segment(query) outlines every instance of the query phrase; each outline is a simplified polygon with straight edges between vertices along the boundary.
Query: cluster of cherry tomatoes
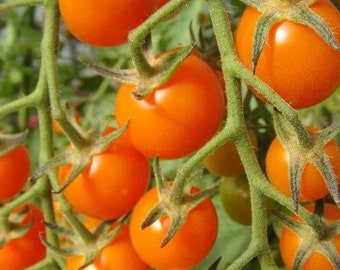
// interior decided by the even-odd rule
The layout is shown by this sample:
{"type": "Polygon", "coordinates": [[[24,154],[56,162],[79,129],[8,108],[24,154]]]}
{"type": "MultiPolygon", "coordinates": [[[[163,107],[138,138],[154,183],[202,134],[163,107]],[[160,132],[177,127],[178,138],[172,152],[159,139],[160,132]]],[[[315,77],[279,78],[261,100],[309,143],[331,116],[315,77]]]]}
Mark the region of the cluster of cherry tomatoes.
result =
{"type": "MultiPolygon", "coordinates": [[[[150,226],[142,230],[141,226],[150,211],[157,203],[159,198],[155,187],[144,194],[148,187],[150,178],[150,171],[148,159],[158,156],[163,159],[171,159],[184,157],[199,149],[214,135],[223,120],[224,108],[224,97],[221,83],[212,68],[196,55],[192,54],[186,58],[168,82],[153,91],[149,96],[142,100],[135,99],[132,95],[135,85],[122,84],[117,93],[115,111],[118,124],[123,126],[129,120],[128,128],[125,133],[111,144],[107,150],[98,155],[94,155],[89,166],[65,189],[64,193],[75,210],[89,216],[104,220],[117,218],[132,211],[130,225],[130,231],[131,241],[138,254],[147,264],[160,269],[187,269],[197,264],[208,254],[214,243],[217,233],[217,217],[215,208],[209,198],[191,210],[184,225],[171,241],[164,248],[160,247],[163,240],[170,226],[171,220],[165,216],[150,226]],[[199,85],[194,76],[199,76],[203,79],[199,85]],[[209,120],[209,124],[204,126],[200,124],[209,120]]],[[[59,178],[62,184],[71,170],[71,166],[64,166],[59,169],[59,178]]]]}
{"type": "MultiPolygon", "coordinates": [[[[137,85],[124,83],[119,86],[111,114],[115,114],[118,128],[128,124],[125,132],[111,143],[105,151],[92,156],[90,164],[67,186],[63,193],[75,211],[81,216],[86,216],[86,227],[93,229],[92,221],[116,220],[124,216],[128,217],[123,224],[113,223],[113,227],[121,226],[117,235],[110,244],[104,247],[92,264],[82,269],[149,269],[154,268],[163,270],[190,269],[197,265],[207,256],[215,242],[218,230],[218,220],[215,207],[211,199],[207,198],[188,213],[185,223],[165,247],[160,247],[171,225],[171,218],[164,216],[146,228],[140,228],[147,216],[161,198],[152,182],[150,159],[172,160],[186,157],[197,151],[210,140],[224,123],[226,107],[224,83],[220,80],[215,69],[208,64],[196,53],[190,53],[167,82],[156,88],[144,99],[136,99],[133,94],[137,85]]],[[[257,64],[255,75],[264,81],[295,109],[307,108],[323,101],[340,86],[340,61],[339,52],[330,47],[312,29],[286,20],[275,25],[269,32],[268,39],[257,64]],[[327,58],[327,68],[320,64],[327,58]]],[[[140,24],[168,1],[112,0],[95,1],[91,0],[59,0],[59,7],[62,18],[70,32],[81,41],[96,47],[106,47],[117,46],[127,42],[129,32],[140,24]]],[[[245,170],[233,141],[228,141],[203,160],[206,170],[222,179],[220,186],[220,196],[225,210],[233,220],[244,225],[252,225],[252,215],[249,184],[245,170]]],[[[42,213],[37,206],[31,204],[10,215],[22,225],[30,225],[28,232],[14,239],[9,240],[0,250],[0,265],[12,265],[12,270],[23,269],[43,259],[47,250],[38,237],[45,232],[42,213]],[[17,256],[26,260],[7,261],[17,256]]],[[[0,182],[7,189],[0,189],[0,203],[6,203],[25,189],[31,170],[31,163],[28,151],[21,145],[0,156],[0,182]],[[6,180],[16,184],[7,185],[6,180]]],[[[286,196],[291,197],[288,153],[277,136],[270,145],[266,153],[265,168],[266,174],[271,183],[286,196]]],[[[235,34],[235,48],[240,59],[247,68],[252,69],[252,38],[260,13],[249,6],[244,12],[237,26],[235,34]]],[[[302,174],[300,197],[300,202],[313,202],[326,197],[330,191],[319,171],[308,163],[302,174]]],[[[280,247],[282,258],[288,268],[292,267],[301,237],[284,226],[280,236],[280,247]]],[[[340,25],[339,11],[327,0],[320,0],[311,6],[312,10],[322,17],[333,31],[340,25]]],[[[324,148],[336,175],[340,178],[340,150],[335,140],[330,140],[324,148]]],[[[333,269],[323,255],[313,253],[306,263],[303,269],[333,269]]],[[[325,204],[325,219],[331,222],[340,220],[340,210],[332,204],[325,204]]],[[[66,258],[66,270],[75,270],[82,266],[85,258],[78,256],[66,258]]],[[[72,171],[72,163],[58,167],[58,178],[62,186],[72,171]]],[[[256,133],[249,129],[248,134],[256,153],[258,146],[256,133]]],[[[340,235],[334,238],[335,245],[340,254],[340,235]]],[[[254,94],[267,103],[266,98],[250,87],[254,94]]],[[[268,200],[267,208],[269,214],[273,202],[268,200]]],[[[334,32],[335,39],[340,40],[340,31],[334,32]]],[[[193,187],[191,193],[198,192],[199,188],[193,187]]],[[[56,132],[62,132],[59,127],[55,126],[56,132]]]]}

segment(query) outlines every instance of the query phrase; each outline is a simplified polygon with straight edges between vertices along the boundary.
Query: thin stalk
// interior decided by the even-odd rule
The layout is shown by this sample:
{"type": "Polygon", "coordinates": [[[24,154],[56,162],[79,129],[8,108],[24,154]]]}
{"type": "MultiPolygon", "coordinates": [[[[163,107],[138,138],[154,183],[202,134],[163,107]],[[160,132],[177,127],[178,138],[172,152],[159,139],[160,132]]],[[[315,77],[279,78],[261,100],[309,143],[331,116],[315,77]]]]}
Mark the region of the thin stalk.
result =
{"type": "Polygon", "coordinates": [[[250,85],[257,89],[257,91],[267,98],[273,106],[287,118],[294,128],[296,132],[298,138],[301,145],[307,147],[312,144],[311,138],[309,134],[305,128],[300,120],[298,112],[295,110],[287,103],[274,91],[266,84],[256,76],[250,71],[243,66],[239,61],[236,61],[229,64],[234,66],[232,68],[237,75],[249,85],[250,85]]]}
{"type": "Polygon", "coordinates": [[[166,4],[160,9],[155,12],[141,25],[135,29],[130,32],[128,37],[129,41],[131,57],[134,64],[138,72],[138,75],[144,78],[149,78],[156,74],[154,70],[149,63],[146,58],[143,51],[143,46],[145,42],[147,36],[160,22],[165,20],[172,14],[178,10],[183,6],[191,0],[173,0],[166,4]]]}
{"type": "Polygon", "coordinates": [[[54,0],[46,2],[45,17],[46,18],[43,32],[44,34],[42,42],[42,46],[41,50],[42,54],[42,65],[49,68],[45,69],[49,93],[49,97],[51,105],[51,111],[53,118],[58,120],[63,129],[65,133],[69,138],[73,145],[77,148],[81,148],[86,142],[86,141],[76,129],[68,122],[62,107],[59,96],[59,92],[57,74],[56,53],[58,49],[58,30],[59,20],[58,5],[58,1],[54,0]]]}
{"type": "MultiPolygon", "coordinates": [[[[58,35],[58,29],[57,29],[59,17],[58,16],[58,2],[55,0],[50,0],[46,5],[46,20],[44,28],[44,32],[45,34],[42,43],[42,66],[49,67],[45,69],[44,68],[47,81],[47,87],[45,93],[46,101],[48,97],[51,104],[52,114],[63,115],[63,113],[58,93],[57,81],[56,58],[55,51],[56,53],[56,38],[58,35]]],[[[45,161],[50,159],[53,155],[53,138],[51,125],[52,121],[49,110],[49,104],[45,103],[41,103],[38,107],[38,113],[41,124],[41,146],[43,149],[40,158],[45,161]]],[[[71,211],[66,210],[64,214],[72,226],[86,243],[93,242],[95,238],[94,237],[71,211]]],[[[52,187],[55,191],[59,189],[59,183],[55,171],[52,171],[49,175],[52,187]]],[[[78,134],[76,130],[72,131],[71,124],[68,131],[75,134],[73,142],[79,145],[83,143],[81,138],[78,134]]],[[[69,205],[63,195],[59,193],[58,197],[60,203],[64,208],[69,209],[69,205]]]]}

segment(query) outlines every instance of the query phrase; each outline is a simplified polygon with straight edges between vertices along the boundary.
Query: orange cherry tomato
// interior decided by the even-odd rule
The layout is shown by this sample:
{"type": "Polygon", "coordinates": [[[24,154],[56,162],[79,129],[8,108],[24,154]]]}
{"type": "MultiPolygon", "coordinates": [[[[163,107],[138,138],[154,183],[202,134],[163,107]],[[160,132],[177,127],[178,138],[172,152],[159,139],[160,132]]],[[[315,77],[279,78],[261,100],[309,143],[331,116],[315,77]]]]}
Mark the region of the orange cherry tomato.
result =
{"type": "MultiPolygon", "coordinates": [[[[272,184],[287,196],[291,198],[291,193],[288,172],[289,171],[288,166],[289,159],[288,152],[276,136],[272,142],[267,152],[266,161],[266,169],[267,175],[272,184]]],[[[324,179],[321,175],[317,168],[315,168],[312,164],[308,163],[305,167],[302,174],[300,192],[299,200],[303,202],[317,200],[326,196],[329,192],[324,179]]],[[[329,158],[336,175],[338,175],[338,181],[340,176],[340,150],[335,141],[334,138],[323,147],[329,158]]],[[[308,129],[312,131],[318,129],[312,128],[308,129]]]]}
{"type": "Polygon", "coordinates": [[[3,202],[12,198],[22,191],[26,184],[28,180],[31,170],[31,160],[28,151],[24,145],[20,145],[0,157],[0,202],[3,202]]]}
{"type": "Polygon", "coordinates": [[[116,46],[127,42],[128,33],[139,25],[151,15],[154,10],[154,0],[146,0],[142,1],[138,0],[103,0],[99,1],[87,0],[59,0],[59,7],[62,18],[71,33],[78,39],[93,46],[104,47],[116,46]]]}
{"type": "MultiPolygon", "coordinates": [[[[270,86],[288,103],[295,108],[304,108],[312,106],[319,103],[324,100],[334,92],[340,86],[340,51],[335,50],[329,45],[313,30],[305,25],[293,22],[288,20],[284,20],[273,25],[269,32],[264,48],[261,54],[257,65],[255,74],[270,86]]],[[[248,69],[251,69],[253,38],[256,24],[259,20],[261,14],[254,8],[248,7],[244,12],[237,26],[235,38],[235,45],[239,58],[248,69]]],[[[340,24],[340,12],[327,0],[319,0],[309,7],[323,19],[333,33],[339,44],[340,40],[340,31],[337,30],[340,24]]],[[[264,101],[266,98],[259,95],[264,101]]],[[[252,89],[256,95],[256,90],[252,89]]]]}
{"type": "Polygon", "coordinates": [[[138,100],[133,97],[131,93],[135,89],[135,85],[122,84],[117,94],[116,101],[115,112],[118,124],[122,127],[129,119],[129,125],[127,131],[134,147],[148,157],[153,157],[158,156],[162,159],[176,159],[190,154],[202,147],[215,133],[219,127],[223,119],[224,111],[224,101],[223,90],[214,70],[200,58],[191,53],[182,63],[170,79],[164,84],[158,88],[154,89],[152,93],[142,100],[138,100]]]}
{"type": "MultiPolygon", "coordinates": [[[[299,236],[288,228],[284,226],[282,229],[280,239],[280,250],[282,259],[284,263],[288,269],[292,269],[297,251],[301,242],[301,237],[299,236]]],[[[315,252],[309,257],[301,269],[304,270],[312,270],[316,269],[329,270],[336,270],[330,263],[326,257],[322,253],[315,252]]],[[[325,216],[327,220],[331,222],[340,220],[340,210],[336,206],[329,204],[325,204],[325,216]]],[[[340,233],[334,237],[334,243],[338,252],[340,257],[340,233]]],[[[309,205],[306,207],[309,211],[313,211],[314,206],[309,205]]],[[[293,217],[298,220],[301,219],[294,215],[293,217]]]]}
{"type": "Polygon", "coordinates": [[[2,269],[18,270],[22,270],[27,268],[33,265],[38,262],[44,258],[46,253],[46,249],[44,245],[40,240],[39,235],[45,233],[45,227],[43,223],[44,218],[42,213],[39,208],[32,204],[27,204],[28,209],[28,213],[27,215],[22,223],[24,225],[28,225],[33,219],[33,224],[27,233],[20,237],[10,240],[4,247],[0,248],[0,264],[2,269]]]}

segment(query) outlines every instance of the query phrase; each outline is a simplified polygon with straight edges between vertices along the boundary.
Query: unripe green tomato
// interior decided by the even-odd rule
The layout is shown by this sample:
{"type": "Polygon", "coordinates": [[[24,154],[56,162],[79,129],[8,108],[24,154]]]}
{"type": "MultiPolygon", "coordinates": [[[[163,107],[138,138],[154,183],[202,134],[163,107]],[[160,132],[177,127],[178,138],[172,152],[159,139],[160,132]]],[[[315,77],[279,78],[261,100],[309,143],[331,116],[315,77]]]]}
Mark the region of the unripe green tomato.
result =
{"type": "MultiPolygon", "coordinates": [[[[234,141],[229,141],[224,144],[215,150],[212,154],[208,156],[203,160],[203,164],[207,170],[216,175],[221,176],[235,176],[240,175],[244,173],[244,168],[237,150],[234,141]]],[[[255,132],[249,130],[249,135],[251,143],[254,148],[257,148],[257,138],[255,132]]]]}
{"type": "MultiPolygon", "coordinates": [[[[224,177],[222,180],[219,191],[222,204],[226,212],[232,220],[244,225],[251,225],[252,221],[251,211],[251,207],[250,192],[248,180],[246,175],[244,174],[238,176],[232,177],[224,177]]],[[[269,198],[266,201],[267,214],[271,211],[272,207],[272,202],[269,198]]]]}

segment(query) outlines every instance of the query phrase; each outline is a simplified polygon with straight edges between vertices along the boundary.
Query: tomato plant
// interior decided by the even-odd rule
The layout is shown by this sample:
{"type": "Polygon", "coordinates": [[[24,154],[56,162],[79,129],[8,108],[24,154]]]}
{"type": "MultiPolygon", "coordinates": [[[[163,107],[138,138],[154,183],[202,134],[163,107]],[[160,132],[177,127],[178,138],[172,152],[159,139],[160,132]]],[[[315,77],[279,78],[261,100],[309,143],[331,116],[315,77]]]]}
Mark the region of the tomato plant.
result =
{"type": "Polygon", "coordinates": [[[163,159],[173,159],[182,157],[190,154],[202,146],[214,135],[222,121],[224,112],[224,102],[223,91],[219,82],[212,68],[201,59],[192,54],[186,58],[172,77],[163,85],[153,90],[151,94],[144,99],[140,100],[135,99],[131,94],[135,87],[134,85],[124,84],[120,87],[117,94],[115,106],[116,110],[116,115],[119,125],[124,125],[129,119],[129,126],[127,130],[133,145],[146,156],[151,157],[158,156],[163,159]]]}
{"type": "MultiPolygon", "coordinates": [[[[171,221],[168,216],[164,216],[159,219],[150,226],[142,230],[141,226],[151,209],[155,206],[158,201],[157,189],[154,187],[145,194],[136,205],[132,213],[130,225],[130,233],[133,246],[141,258],[150,265],[159,269],[187,269],[193,267],[206,257],[213,245],[217,236],[218,222],[216,211],[214,206],[210,199],[205,200],[189,212],[184,224],[167,245],[161,248],[161,244],[169,229],[171,221]]],[[[192,188],[192,192],[197,192],[197,188],[192,188]]]]}
{"type": "Polygon", "coordinates": [[[22,191],[26,184],[31,171],[31,161],[29,153],[24,145],[21,145],[11,150],[0,157],[0,183],[1,187],[0,192],[0,202],[3,202],[12,198],[20,192],[22,191]]]}
{"type": "Polygon", "coordinates": [[[145,1],[131,0],[127,1],[123,0],[103,0],[96,3],[90,0],[79,1],[75,0],[59,0],[59,5],[61,16],[69,30],[76,38],[91,45],[101,47],[107,47],[119,45],[127,42],[128,33],[144,21],[154,10],[154,3],[150,0],[145,1]]]}
{"type": "MultiPolygon", "coordinates": [[[[101,219],[114,219],[129,212],[134,206],[142,195],[146,190],[149,183],[150,175],[150,166],[148,160],[139,152],[132,148],[123,145],[119,143],[113,142],[105,152],[93,156],[91,162],[77,178],[65,189],[64,194],[68,198],[74,209],[84,214],[101,219]]],[[[66,165],[59,168],[59,178],[61,185],[65,182],[71,170],[72,165],[66,165]]]]}
{"type": "MultiPolygon", "coordinates": [[[[297,250],[301,242],[301,237],[299,236],[288,228],[284,226],[282,229],[280,240],[280,249],[282,258],[284,262],[288,269],[292,269],[292,268],[297,250]]],[[[320,253],[315,252],[309,257],[301,269],[306,270],[316,269],[331,270],[335,270],[335,268],[331,265],[326,257],[320,253]]],[[[324,207],[325,207],[324,211],[326,220],[331,222],[340,220],[340,210],[334,205],[329,204],[325,204],[324,207]]],[[[340,254],[340,234],[338,234],[334,237],[333,241],[339,254],[340,254]]],[[[311,211],[315,208],[308,204],[307,208],[311,211]]],[[[295,220],[299,217],[294,216],[295,220]]]]}
{"type": "MultiPolygon", "coordinates": [[[[266,159],[266,170],[268,177],[272,184],[287,196],[291,197],[291,190],[289,180],[289,171],[288,167],[289,161],[289,155],[286,148],[282,144],[276,136],[268,148],[266,159]]],[[[329,192],[324,179],[318,170],[314,165],[307,163],[303,171],[301,179],[300,197],[300,201],[304,202],[317,200],[326,196],[329,192]]],[[[323,147],[328,156],[336,175],[340,176],[340,150],[335,140],[331,140],[323,147]]],[[[316,129],[312,128],[313,129],[316,133],[316,129]]]]}
{"type": "Polygon", "coordinates": [[[24,235],[17,238],[11,240],[4,246],[0,250],[0,264],[8,269],[15,270],[20,270],[25,269],[40,261],[45,257],[46,249],[40,239],[39,235],[45,232],[45,227],[43,223],[44,219],[43,214],[39,208],[32,204],[27,204],[28,212],[27,216],[23,219],[22,225],[29,225],[33,221],[32,227],[24,235]]]}
{"type": "MultiPolygon", "coordinates": [[[[139,258],[134,249],[131,242],[129,232],[129,226],[125,224],[120,228],[118,233],[110,244],[103,248],[98,256],[92,264],[82,269],[92,270],[90,269],[103,270],[117,269],[132,270],[147,270],[152,269],[148,265],[139,258]]],[[[76,257],[71,257],[67,258],[67,265],[66,270],[78,270],[82,266],[84,258],[80,256],[76,257]]]]}
{"type": "MultiPolygon", "coordinates": [[[[243,174],[244,168],[234,142],[230,141],[224,144],[220,147],[215,150],[212,154],[206,157],[203,161],[203,165],[211,172],[217,175],[222,176],[235,176],[243,174]]],[[[254,148],[257,148],[257,140],[255,132],[249,132],[250,139],[252,144],[254,148]]]]}
{"type": "MultiPolygon", "coordinates": [[[[317,247],[335,264],[340,265],[331,241],[339,230],[339,222],[327,223],[315,213],[308,212],[298,200],[296,192],[290,199],[289,177],[293,190],[297,190],[300,173],[304,167],[300,200],[304,202],[320,198],[340,205],[338,182],[329,164],[339,176],[339,151],[333,139],[339,141],[339,92],[334,90],[339,87],[339,11],[326,0],[265,0],[194,0],[102,0],[98,1],[52,0],[0,0],[0,126],[2,131],[13,135],[0,137],[0,153],[7,153],[0,157],[0,233],[4,241],[17,237],[0,249],[0,268],[10,269],[14,257],[19,269],[52,269],[79,268],[85,261],[89,263],[88,269],[158,269],[163,270],[270,269],[283,268],[282,263],[273,258],[279,251],[279,226],[269,226],[275,217],[299,235],[302,243],[309,243],[310,251],[317,247]],[[26,235],[20,225],[25,216],[10,214],[18,207],[33,202],[41,207],[41,213],[31,220],[31,207],[24,223],[32,221],[33,226],[26,235]],[[117,238],[111,242],[113,232],[108,226],[111,219],[124,224],[117,238]],[[48,250],[40,243],[37,235],[31,243],[28,236],[36,227],[39,220],[40,238],[48,250]],[[294,167],[288,168],[285,147],[294,155],[294,167]],[[124,133],[110,144],[116,134],[109,126],[124,128],[124,133]],[[314,134],[304,127],[313,125],[324,128],[314,134]],[[22,156],[16,153],[18,142],[27,148],[22,156]],[[295,212],[302,218],[297,221],[286,216],[287,212],[295,212]],[[271,145],[265,162],[267,150],[276,133],[281,138],[271,145]],[[275,210],[270,212],[271,200],[275,201],[275,210]],[[55,119],[63,130],[59,135],[55,119]],[[72,115],[71,108],[76,108],[79,114],[72,115]],[[248,87],[264,100],[257,99],[248,87]],[[250,130],[256,130],[257,141],[250,130]],[[171,178],[173,185],[166,185],[171,178]],[[153,164],[152,174],[149,162],[153,164]]],[[[339,8],[339,1],[331,0],[339,8]]]]}
{"type": "MultiPolygon", "coordinates": [[[[258,61],[255,74],[270,86],[288,103],[295,108],[304,108],[312,106],[319,103],[324,100],[336,90],[340,83],[340,52],[334,49],[330,46],[313,30],[307,26],[287,20],[285,20],[272,26],[270,30],[263,50],[258,61]],[[303,79],[300,77],[303,73],[303,79]]],[[[240,59],[247,68],[251,69],[253,38],[256,24],[259,20],[260,14],[255,8],[248,7],[243,14],[237,26],[235,41],[236,50],[240,59]]],[[[340,40],[340,32],[335,30],[340,23],[340,15],[338,10],[327,0],[321,0],[314,3],[309,7],[315,12],[324,20],[332,31],[339,43],[340,40]]],[[[263,96],[262,99],[267,100],[263,96]]]]}

